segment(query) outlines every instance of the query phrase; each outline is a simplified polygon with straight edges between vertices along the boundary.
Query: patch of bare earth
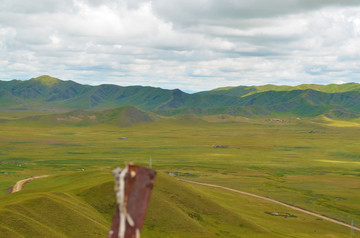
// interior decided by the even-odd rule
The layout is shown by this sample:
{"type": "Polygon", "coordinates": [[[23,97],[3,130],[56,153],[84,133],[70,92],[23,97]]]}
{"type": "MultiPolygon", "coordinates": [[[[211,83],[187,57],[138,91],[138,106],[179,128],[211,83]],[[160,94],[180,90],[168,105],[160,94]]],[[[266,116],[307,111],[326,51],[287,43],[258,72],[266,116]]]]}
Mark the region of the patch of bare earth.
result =
{"type": "Polygon", "coordinates": [[[40,176],[36,176],[29,178],[17,181],[15,185],[9,188],[9,193],[13,193],[23,190],[25,184],[32,181],[36,179],[42,178],[50,176],[51,175],[42,175],[40,176]]]}

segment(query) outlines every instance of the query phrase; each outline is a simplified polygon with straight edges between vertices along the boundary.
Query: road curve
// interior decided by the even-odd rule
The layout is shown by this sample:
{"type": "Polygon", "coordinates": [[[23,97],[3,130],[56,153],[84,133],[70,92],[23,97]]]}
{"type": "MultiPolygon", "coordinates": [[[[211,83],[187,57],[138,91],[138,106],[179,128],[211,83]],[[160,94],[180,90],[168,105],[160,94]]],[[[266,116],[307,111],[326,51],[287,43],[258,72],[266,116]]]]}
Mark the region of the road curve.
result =
{"type": "Polygon", "coordinates": [[[36,176],[21,180],[17,181],[15,185],[13,186],[12,187],[11,192],[9,193],[13,193],[23,190],[25,184],[33,180],[46,177],[51,176],[49,175],[43,175],[39,176],[36,176]]]}
{"type": "Polygon", "coordinates": [[[318,213],[317,213],[292,205],[276,200],[266,197],[238,190],[223,186],[193,181],[184,179],[176,178],[177,180],[190,183],[206,186],[211,187],[219,188],[223,189],[242,194],[249,196],[250,196],[265,200],[282,205],[295,210],[326,220],[330,222],[334,223],[350,228],[354,229],[352,230],[360,231],[360,227],[349,224],[342,221],[337,220],[318,213]]]}

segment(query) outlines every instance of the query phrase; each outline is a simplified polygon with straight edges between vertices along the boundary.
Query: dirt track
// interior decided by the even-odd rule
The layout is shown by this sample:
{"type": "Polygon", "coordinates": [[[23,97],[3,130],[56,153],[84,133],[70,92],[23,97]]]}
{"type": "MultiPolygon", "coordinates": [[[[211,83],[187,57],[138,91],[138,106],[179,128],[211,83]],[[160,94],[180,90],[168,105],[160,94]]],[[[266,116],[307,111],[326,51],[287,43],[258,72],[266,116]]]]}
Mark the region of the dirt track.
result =
{"type": "Polygon", "coordinates": [[[226,187],[217,185],[199,182],[192,181],[183,179],[177,178],[177,180],[190,183],[206,186],[211,187],[219,188],[223,189],[242,194],[254,197],[265,200],[282,205],[287,207],[307,214],[312,215],[317,217],[328,221],[334,223],[350,228],[354,229],[352,230],[360,231],[360,227],[356,226],[352,226],[352,225],[320,214],[304,209],[279,201],[266,197],[246,192],[226,187]]]}
{"type": "Polygon", "coordinates": [[[13,187],[12,185],[11,193],[13,193],[23,190],[25,184],[33,180],[46,177],[51,176],[49,175],[42,175],[40,176],[36,176],[29,178],[17,181],[15,185],[13,187]]]}

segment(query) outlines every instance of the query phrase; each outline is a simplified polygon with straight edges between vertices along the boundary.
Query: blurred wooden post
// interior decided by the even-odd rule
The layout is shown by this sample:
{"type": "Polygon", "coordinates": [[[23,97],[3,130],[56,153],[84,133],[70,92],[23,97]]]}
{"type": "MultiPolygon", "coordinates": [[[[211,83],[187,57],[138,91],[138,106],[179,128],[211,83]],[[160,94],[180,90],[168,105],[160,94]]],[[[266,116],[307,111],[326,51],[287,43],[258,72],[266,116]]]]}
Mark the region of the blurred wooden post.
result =
{"type": "Polygon", "coordinates": [[[118,169],[114,170],[115,182],[115,188],[117,199],[117,205],[113,220],[111,229],[108,238],[140,238],[140,231],[142,227],[152,190],[156,174],[156,171],[143,167],[129,164],[122,170],[118,169]]]}

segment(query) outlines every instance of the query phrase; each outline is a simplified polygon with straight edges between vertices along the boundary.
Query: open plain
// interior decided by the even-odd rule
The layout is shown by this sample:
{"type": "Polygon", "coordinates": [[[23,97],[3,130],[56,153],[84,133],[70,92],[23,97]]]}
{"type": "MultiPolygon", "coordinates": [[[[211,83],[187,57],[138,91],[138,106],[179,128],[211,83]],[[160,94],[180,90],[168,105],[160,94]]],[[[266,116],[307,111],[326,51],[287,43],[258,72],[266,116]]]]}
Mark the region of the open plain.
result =
{"type": "Polygon", "coordinates": [[[180,178],[219,185],[267,197],[311,211],[354,225],[360,225],[360,132],[359,122],[355,120],[344,122],[334,120],[330,121],[320,117],[312,119],[288,118],[277,120],[201,116],[171,117],[152,122],[147,122],[125,127],[106,124],[88,125],[62,124],[55,126],[41,122],[17,120],[23,116],[3,113],[2,117],[15,119],[2,123],[0,129],[0,160],[1,192],[0,201],[1,233],[11,237],[105,237],[108,231],[115,205],[111,171],[118,166],[123,167],[127,160],[147,167],[151,156],[153,167],[158,173],[148,213],[143,228],[142,237],[339,237],[360,236],[358,231],[267,201],[229,191],[181,182],[174,178],[180,178]],[[32,181],[26,185],[24,190],[13,194],[7,194],[9,188],[19,180],[47,174],[52,176],[32,181]],[[176,177],[169,176],[172,172],[176,177]]]}

